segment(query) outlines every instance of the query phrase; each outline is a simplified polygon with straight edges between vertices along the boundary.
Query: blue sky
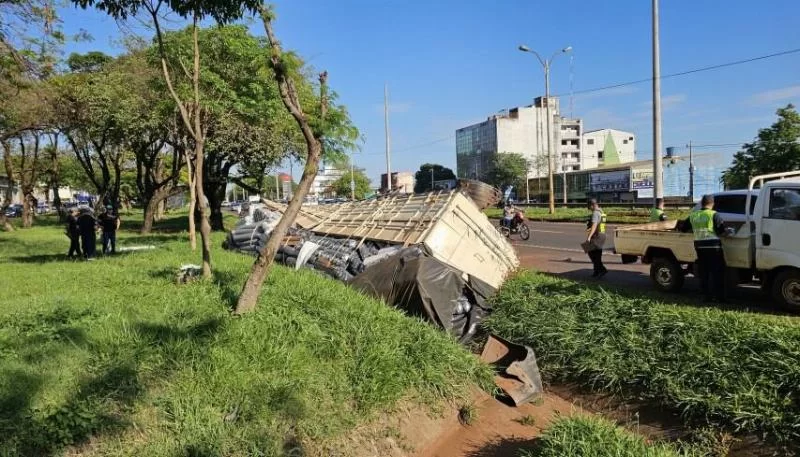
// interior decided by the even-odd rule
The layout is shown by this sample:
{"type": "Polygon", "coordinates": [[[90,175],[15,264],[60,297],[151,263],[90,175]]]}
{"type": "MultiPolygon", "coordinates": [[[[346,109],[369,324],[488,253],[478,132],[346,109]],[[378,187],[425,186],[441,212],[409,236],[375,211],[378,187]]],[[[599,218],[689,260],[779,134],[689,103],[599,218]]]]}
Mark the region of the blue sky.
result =
{"type": "MultiPolygon", "coordinates": [[[[650,2],[645,0],[551,2],[514,0],[496,1],[455,1],[297,0],[278,2],[276,30],[285,47],[298,51],[314,68],[328,70],[330,82],[366,139],[355,159],[357,165],[365,167],[374,184],[385,167],[382,105],[384,82],[389,85],[391,107],[392,169],[413,172],[424,162],[436,162],[455,168],[454,129],[482,120],[501,109],[528,104],[543,92],[543,73],[535,57],[515,50],[522,42],[545,55],[569,45],[573,46],[574,91],[651,77],[650,2]]],[[[775,110],[789,102],[800,104],[800,53],[662,81],[664,146],[683,147],[690,139],[696,144],[733,143],[752,139],[759,128],[772,124],[775,110]]],[[[661,2],[661,61],[664,74],[800,48],[800,3],[795,0],[743,1],[669,0],[661,2]]],[[[639,159],[652,155],[652,130],[650,118],[650,83],[574,96],[574,115],[583,118],[588,129],[608,127],[632,131],[637,135],[639,159]]],[[[62,9],[65,29],[69,34],[85,28],[95,40],[70,44],[68,51],[97,50],[118,54],[119,26],[100,12],[62,9]]],[[[551,72],[552,92],[562,95],[562,112],[568,111],[570,64],[568,55],[558,57],[551,72]]],[[[702,152],[718,152],[725,162],[736,147],[703,148],[702,152]]],[[[253,33],[262,34],[259,24],[253,23],[253,33]]]]}

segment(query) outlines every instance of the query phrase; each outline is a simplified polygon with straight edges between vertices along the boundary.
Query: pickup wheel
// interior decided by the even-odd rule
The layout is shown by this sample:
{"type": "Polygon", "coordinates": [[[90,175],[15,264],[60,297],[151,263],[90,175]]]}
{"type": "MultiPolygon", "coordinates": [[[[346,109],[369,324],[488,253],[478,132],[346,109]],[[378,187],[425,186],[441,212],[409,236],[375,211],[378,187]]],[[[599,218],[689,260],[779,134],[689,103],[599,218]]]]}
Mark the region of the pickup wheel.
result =
{"type": "Polygon", "coordinates": [[[659,290],[666,292],[677,292],[683,287],[685,276],[679,263],[672,259],[661,257],[654,259],[651,265],[650,274],[651,278],[659,290]]]}
{"type": "Polygon", "coordinates": [[[800,313],[800,270],[791,269],[780,272],[775,278],[772,285],[772,295],[775,300],[788,310],[796,313],[800,313]]]}

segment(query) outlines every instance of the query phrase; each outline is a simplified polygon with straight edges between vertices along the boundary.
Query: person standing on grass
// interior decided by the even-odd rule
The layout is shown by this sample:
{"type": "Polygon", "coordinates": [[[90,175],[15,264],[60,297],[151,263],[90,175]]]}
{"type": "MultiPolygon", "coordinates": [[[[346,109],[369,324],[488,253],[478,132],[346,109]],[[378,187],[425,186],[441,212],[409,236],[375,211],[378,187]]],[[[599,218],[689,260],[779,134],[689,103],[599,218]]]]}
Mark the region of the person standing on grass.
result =
{"type": "Polygon", "coordinates": [[[663,198],[657,198],[656,201],[655,207],[651,209],[650,217],[649,222],[655,222],[664,221],[668,219],[664,211],[664,203],[663,198]]]}
{"type": "Polygon", "coordinates": [[[68,258],[73,259],[82,255],[79,243],[80,233],[78,223],[78,213],[77,209],[71,209],[67,217],[66,233],[70,240],[70,247],[68,253],[68,258]]]}
{"type": "Polygon", "coordinates": [[[722,218],[714,209],[714,199],[712,195],[703,195],[701,202],[701,208],[692,212],[689,217],[684,223],[684,230],[693,232],[694,238],[694,245],[697,257],[697,267],[705,302],[717,301],[721,303],[725,302],[724,277],[725,263],[721,239],[726,233],[722,218]]]}
{"type": "Polygon", "coordinates": [[[89,208],[82,210],[80,215],[77,220],[78,227],[81,240],[83,255],[87,260],[93,260],[96,252],[96,235],[95,231],[97,226],[97,221],[89,208]]]}
{"type": "Polygon", "coordinates": [[[587,225],[586,251],[593,265],[593,278],[602,278],[608,271],[603,264],[602,259],[603,248],[606,240],[606,223],[607,217],[600,207],[596,199],[589,199],[587,207],[592,213],[587,225]]]}
{"type": "Polygon", "coordinates": [[[119,228],[121,222],[119,217],[113,211],[112,207],[108,206],[104,212],[100,215],[99,222],[102,229],[102,234],[101,238],[102,242],[102,251],[104,255],[111,253],[112,254],[116,254],[116,233],[119,228]]]}

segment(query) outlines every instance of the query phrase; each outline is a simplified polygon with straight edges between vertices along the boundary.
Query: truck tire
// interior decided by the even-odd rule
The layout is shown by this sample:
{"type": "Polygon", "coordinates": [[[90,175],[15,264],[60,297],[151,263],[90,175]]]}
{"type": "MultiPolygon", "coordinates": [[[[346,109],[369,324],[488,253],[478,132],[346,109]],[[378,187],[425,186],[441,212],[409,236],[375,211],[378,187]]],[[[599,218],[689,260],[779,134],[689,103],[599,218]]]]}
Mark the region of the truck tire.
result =
{"type": "Polygon", "coordinates": [[[796,313],[800,313],[800,270],[794,269],[789,269],[778,273],[775,278],[772,285],[772,293],[773,299],[782,305],[786,309],[796,313]]]}
{"type": "Polygon", "coordinates": [[[650,274],[651,278],[658,289],[664,292],[678,292],[683,286],[685,277],[680,264],[675,260],[663,257],[659,257],[654,259],[651,265],[650,274]]]}

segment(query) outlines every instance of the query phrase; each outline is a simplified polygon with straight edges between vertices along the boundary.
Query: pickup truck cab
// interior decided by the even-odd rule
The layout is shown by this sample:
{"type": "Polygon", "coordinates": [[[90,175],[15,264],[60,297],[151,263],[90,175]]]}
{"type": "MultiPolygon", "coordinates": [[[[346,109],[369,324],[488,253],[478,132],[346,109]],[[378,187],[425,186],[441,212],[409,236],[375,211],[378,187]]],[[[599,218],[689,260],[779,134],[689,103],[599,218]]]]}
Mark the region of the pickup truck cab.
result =
{"type": "MultiPolygon", "coordinates": [[[[771,294],[774,300],[796,312],[800,312],[800,171],[758,176],[752,179],[746,192],[744,224],[739,221],[725,222],[730,236],[721,238],[726,264],[726,286],[731,287],[743,283],[759,281],[763,290],[771,294]]],[[[686,275],[693,274],[696,258],[692,234],[676,231],[676,221],[666,221],[618,228],[614,232],[615,251],[629,258],[633,256],[641,257],[643,263],[651,265],[650,275],[657,288],[666,291],[678,291],[682,286],[686,275]]]]}

